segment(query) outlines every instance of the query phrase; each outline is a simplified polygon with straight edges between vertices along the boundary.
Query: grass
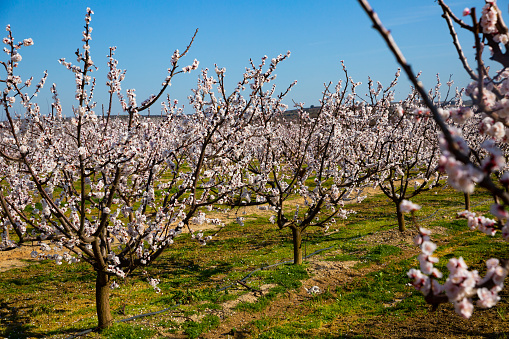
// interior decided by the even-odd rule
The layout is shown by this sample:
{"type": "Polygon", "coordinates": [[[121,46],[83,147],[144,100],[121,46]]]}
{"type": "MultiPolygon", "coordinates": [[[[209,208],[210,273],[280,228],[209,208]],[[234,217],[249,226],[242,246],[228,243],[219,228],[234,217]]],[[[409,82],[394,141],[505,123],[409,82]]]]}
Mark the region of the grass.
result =
{"type": "MultiPolygon", "coordinates": [[[[407,255],[414,248],[405,244],[370,243],[366,241],[369,236],[398,227],[393,206],[383,195],[375,195],[364,200],[361,204],[348,207],[358,211],[342,224],[332,227],[329,235],[320,230],[309,229],[303,237],[305,255],[320,249],[332,247],[320,254],[326,262],[357,262],[355,268],[364,273],[344,283],[331,286],[321,294],[307,297],[297,305],[277,316],[264,316],[271,307],[276,307],[281,300],[302,289],[302,281],[311,278],[308,266],[281,265],[253,273],[245,283],[256,290],[269,283],[275,286],[254,302],[237,304],[235,311],[258,315],[241,328],[230,328],[231,334],[241,331],[248,337],[269,338],[330,338],[328,331],[333,327],[338,335],[348,334],[351,329],[378,319],[398,322],[428,312],[422,296],[407,285],[406,271],[419,265],[414,255],[407,255]]],[[[190,338],[199,338],[221,325],[223,321],[218,315],[223,303],[249,292],[245,287],[234,283],[255,270],[275,263],[292,260],[292,234],[286,230],[280,231],[268,221],[268,215],[248,214],[244,227],[232,222],[215,238],[204,247],[190,240],[188,235],[181,236],[153,265],[137,271],[124,280],[118,280],[120,287],[112,291],[110,299],[113,316],[117,320],[174,306],[173,310],[163,314],[118,324],[103,332],[89,334],[93,338],[157,338],[179,333],[190,338]],[[148,285],[147,277],[160,278],[161,293],[157,293],[148,285]],[[219,288],[234,284],[231,288],[219,292],[219,288]]],[[[75,334],[96,325],[94,290],[95,271],[86,263],[55,265],[51,261],[29,262],[28,266],[9,270],[0,274],[0,336],[8,338],[55,338],[75,334]]],[[[463,195],[448,189],[440,189],[415,197],[412,201],[424,207],[417,214],[418,224],[441,232],[431,237],[443,244],[436,251],[441,260],[437,266],[443,271],[449,257],[468,257],[467,263],[483,272],[483,259],[500,256],[507,252],[507,245],[497,236],[493,239],[476,232],[467,231],[466,221],[453,219],[455,212],[462,209],[463,195]]],[[[480,192],[472,196],[472,206],[489,199],[487,194],[480,192]]],[[[477,211],[485,213],[489,210],[489,203],[473,207],[477,211]]],[[[507,319],[507,312],[501,309],[496,318],[507,319]]],[[[414,227],[412,219],[407,217],[407,228],[414,227]]]]}
{"type": "Polygon", "coordinates": [[[220,322],[220,318],[215,315],[206,315],[199,321],[188,321],[184,322],[182,326],[184,330],[184,333],[188,335],[188,337],[192,339],[197,338],[203,333],[208,331],[219,326],[220,322]]]}
{"type": "Polygon", "coordinates": [[[378,244],[369,250],[368,253],[361,258],[370,261],[379,263],[383,260],[386,260],[388,256],[393,256],[398,255],[402,253],[402,249],[399,247],[390,245],[382,244],[378,244]]]}
{"type": "Polygon", "coordinates": [[[135,325],[123,323],[117,323],[102,332],[102,335],[108,338],[113,339],[137,339],[150,338],[158,332],[156,330],[144,327],[141,325],[135,325]]]}

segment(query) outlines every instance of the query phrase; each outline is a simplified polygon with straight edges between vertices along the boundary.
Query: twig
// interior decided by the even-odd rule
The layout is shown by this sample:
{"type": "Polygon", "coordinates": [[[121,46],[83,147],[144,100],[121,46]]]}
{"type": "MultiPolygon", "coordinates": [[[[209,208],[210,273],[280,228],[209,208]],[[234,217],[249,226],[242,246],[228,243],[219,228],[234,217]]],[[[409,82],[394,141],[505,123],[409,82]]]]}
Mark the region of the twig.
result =
{"type": "MultiPolygon", "coordinates": [[[[453,43],[456,48],[459,58],[463,65],[463,66],[469,75],[474,81],[478,81],[478,76],[474,72],[469,65],[467,59],[464,54],[459,41],[452,22],[450,14],[453,14],[448,7],[442,0],[438,0],[439,3],[443,10],[443,14],[442,17],[446,20],[451,36],[453,40],[453,43]]],[[[470,28],[470,26],[464,25],[470,28]]],[[[460,19],[459,21],[463,23],[460,19]]]]}
{"type": "MultiPolygon", "coordinates": [[[[450,131],[433,103],[428,96],[421,82],[417,80],[411,67],[408,63],[397,45],[393,39],[390,33],[382,24],[379,18],[370,5],[367,0],[358,0],[358,1],[370,18],[373,23],[373,27],[378,31],[395,57],[420,95],[424,103],[431,111],[434,119],[442,132],[445,139],[448,145],[448,149],[456,159],[460,161],[464,164],[469,164],[477,168],[477,166],[471,162],[468,155],[462,153],[459,146],[453,139],[450,131]]],[[[505,205],[509,205],[509,194],[495,185],[488,176],[484,176],[483,180],[478,184],[485,188],[498,197],[503,201],[505,205]]]]}

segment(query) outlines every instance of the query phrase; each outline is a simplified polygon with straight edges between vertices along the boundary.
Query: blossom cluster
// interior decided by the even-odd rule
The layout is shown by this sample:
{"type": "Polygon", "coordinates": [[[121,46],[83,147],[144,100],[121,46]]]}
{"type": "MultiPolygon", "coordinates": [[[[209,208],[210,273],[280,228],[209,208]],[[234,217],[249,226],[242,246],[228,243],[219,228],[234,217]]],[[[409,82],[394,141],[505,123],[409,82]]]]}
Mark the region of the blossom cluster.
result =
{"type": "MultiPolygon", "coordinates": [[[[431,303],[439,303],[442,296],[446,296],[448,300],[454,304],[456,312],[467,319],[472,315],[474,308],[473,300],[476,299],[476,305],[481,308],[489,308],[494,306],[501,298],[497,295],[503,288],[503,283],[508,273],[507,268],[501,265],[499,259],[490,259],[486,262],[487,268],[486,275],[482,278],[476,270],[470,271],[463,258],[451,258],[448,263],[447,267],[449,274],[444,284],[442,284],[437,280],[442,278],[442,273],[436,268],[432,266],[440,260],[436,257],[432,257],[433,253],[437,248],[436,244],[430,241],[430,231],[420,227],[419,233],[413,241],[421,247],[421,253],[418,258],[420,263],[420,270],[412,268],[408,271],[408,276],[412,281],[412,285],[426,296],[426,300],[431,303]]],[[[461,213],[467,217],[468,213],[461,213]]]]}

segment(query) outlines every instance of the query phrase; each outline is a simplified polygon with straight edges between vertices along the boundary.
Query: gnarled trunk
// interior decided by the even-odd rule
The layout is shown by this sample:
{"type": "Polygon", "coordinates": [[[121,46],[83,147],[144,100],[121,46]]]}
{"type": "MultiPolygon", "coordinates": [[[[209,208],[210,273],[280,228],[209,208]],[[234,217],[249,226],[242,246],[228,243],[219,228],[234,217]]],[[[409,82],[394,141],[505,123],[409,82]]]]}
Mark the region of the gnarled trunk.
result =
{"type": "Polygon", "coordinates": [[[96,305],[98,320],[98,328],[103,329],[109,327],[113,322],[113,318],[111,314],[110,308],[109,297],[110,294],[109,275],[102,271],[98,271],[96,281],[96,305]]]}

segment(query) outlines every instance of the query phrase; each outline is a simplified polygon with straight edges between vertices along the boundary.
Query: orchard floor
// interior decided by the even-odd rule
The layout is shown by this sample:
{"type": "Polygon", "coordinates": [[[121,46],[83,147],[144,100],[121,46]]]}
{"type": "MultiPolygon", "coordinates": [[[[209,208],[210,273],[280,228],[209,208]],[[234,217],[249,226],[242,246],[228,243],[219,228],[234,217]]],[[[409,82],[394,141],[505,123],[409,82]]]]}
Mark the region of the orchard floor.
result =
{"type": "MultiPolygon", "coordinates": [[[[317,235],[308,242],[307,254],[336,242],[334,249],[321,252],[307,259],[304,266],[308,277],[300,280],[299,288],[288,288],[261,306],[257,306],[275,285],[268,282],[267,275],[277,274],[282,266],[246,281],[246,285],[260,292],[256,292],[238,284],[229,289],[229,299],[223,299],[210,307],[211,301],[203,297],[166,312],[129,321],[126,327],[152,329],[149,336],[102,335],[95,332],[84,334],[79,338],[211,338],[261,338],[266,339],[307,338],[509,338],[509,291],[507,287],[500,293],[501,301],[492,310],[475,309],[472,319],[466,320],[456,314],[451,304],[442,304],[435,312],[423,302],[423,298],[408,282],[405,272],[411,267],[419,267],[415,257],[420,251],[412,242],[416,232],[410,222],[407,231],[400,233],[395,226],[390,204],[379,198],[359,209],[359,219],[322,239],[317,235]],[[218,323],[192,337],[182,325],[202,322],[206,316],[214,316],[218,323]],[[376,258],[368,256],[381,244],[389,249],[400,249],[397,253],[387,253],[376,258]],[[363,302],[355,301],[355,292],[363,289],[367,291],[363,302]],[[305,290],[318,285],[322,294],[311,295],[305,290]],[[399,274],[398,279],[386,276],[392,272],[399,274]],[[380,223],[372,221],[381,217],[386,219],[380,223]],[[238,307],[250,302],[253,307],[238,307]],[[351,305],[344,302],[350,295],[351,305]]],[[[268,222],[268,212],[265,218],[252,228],[235,226],[223,230],[218,241],[198,250],[189,242],[179,242],[169,255],[146,270],[167,281],[162,294],[155,294],[146,282],[146,277],[133,276],[111,295],[115,321],[167,308],[175,290],[185,291],[195,285],[203,285],[211,289],[228,285],[245,276],[254,267],[260,267],[289,259],[288,234],[276,231],[268,222]]],[[[68,338],[94,326],[93,273],[89,268],[85,273],[64,265],[58,267],[30,258],[30,252],[39,248],[34,244],[26,244],[20,248],[0,253],[0,331],[0,337],[11,338],[68,338]],[[30,285],[29,279],[39,281],[46,289],[30,285]]],[[[437,255],[445,266],[447,256],[464,256],[470,259],[470,265],[483,272],[485,259],[493,256],[508,259],[505,243],[498,239],[487,239],[481,234],[467,230],[465,221],[457,221],[454,214],[461,209],[461,196],[448,196],[444,190],[444,196],[436,198],[437,203],[421,214],[423,226],[433,229],[433,239],[439,246],[437,255]],[[500,245],[494,250],[493,242],[500,245]],[[473,247],[472,252],[463,252],[473,247]]],[[[261,213],[256,209],[246,209],[243,214],[249,222],[261,213]]],[[[207,230],[207,225],[195,225],[194,231],[207,230]]],[[[231,214],[225,222],[235,220],[237,214],[231,214]]],[[[479,196],[477,200],[480,205],[487,197],[479,196]]]]}
{"type": "MultiPolygon", "coordinates": [[[[302,338],[487,338],[509,338],[509,289],[507,285],[500,294],[501,300],[494,309],[485,310],[475,309],[473,316],[468,320],[464,319],[455,313],[454,308],[451,304],[441,304],[436,311],[432,311],[430,306],[426,306],[411,317],[403,317],[383,316],[365,320],[362,314],[340,317],[318,329],[309,332],[302,338]]],[[[202,338],[256,338],[263,330],[255,334],[251,329],[243,330],[246,325],[260,319],[269,317],[275,319],[279,323],[283,324],[296,316],[300,316],[307,313],[307,303],[312,298],[303,287],[319,286],[322,291],[338,286],[350,284],[357,279],[361,279],[369,272],[380,269],[384,264],[363,269],[351,269],[355,262],[339,262],[323,261],[324,257],[319,255],[310,259],[309,271],[312,275],[311,279],[303,282],[303,286],[297,291],[288,293],[286,298],[282,298],[275,301],[265,310],[259,313],[243,312],[229,314],[217,329],[205,334],[202,338]]],[[[369,237],[368,242],[378,243],[397,244],[401,241],[411,244],[416,232],[408,231],[402,234],[397,229],[378,233],[369,237]]],[[[408,286],[408,293],[400,295],[393,303],[384,304],[385,307],[392,307],[403,300],[412,293],[414,287],[408,286]]],[[[418,254],[418,251],[408,251],[403,256],[408,257],[418,254]]],[[[331,252],[326,255],[330,256],[335,254],[331,252]]]]}
{"type": "MultiPolygon", "coordinates": [[[[463,319],[455,313],[451,304],[440,305],[437,311],[431,311],[431,307],[425,306],[417,311],[414,315],[401,317],[390,315],[367,319],[362,313],[340,316],[318,328],[306,331],[304,338],[502,338],[509,337],[509,290],[507,286],[501,294],[502,299],[495,309],[485,310],[476,309],[470,321],[463,319]]],[[[291,291],[271,302],[269,306],[260,312],[236,311],[234,307],[238,302],[254,302],[262,294],[253,292],[242,295],[239,300],[223,304],[222,310],[214,310],[214,314],[221,318],[220,326],[203,334],[198,338],[256,338],[264,332],[263,328],[253,328],[251,324],[262,319],[271,319],[272,324],[284,324],[298,316],[306,315],[309,311],[309,303],[313,298],[305,289],[317,285],[322,292],[340,286],[347,286],[354,283],[369,273],[383,268],[386,264],[374,265],[364,268],[352,268],[356,261],[328,261],[326,257],[337,255],[334,250],[323,255],[317,254],[308,260],[307,268],[311,278],[304,281],[299,289],[291,291]]],[[[411,244],[416,231],[407,231],[402,233],[395,229],[375,233],[366,237],[367,243],[404,244],[411,244]]],[[[2,269],[8,269],[18,267],[17,261],[32,250],[30,245],[22,248],[2,253],[2,263],[5,267],[10,262],[11,266],[2,269]]],[[[189,338],[184,333],[167,333],[164,328],[156,328],[159,333],[152,338],[189,338]]],[[[413,293],[413,287],[407,285],[407,292],[400,295],[391,303],[383,304],[388,308],[393,307],[413,293]]],[[[140,320],[140,324],[148,325],[158,321],[150,317],[140,320]]],[[[418,250],[408,250],[403,253],[404,258],[415,256],[418,250]]],[[[82,338],[97,338],[97,334],[86,334],[82,338]]],[[[294,336],[281,336],[275,335],[274,338],[293,338],[294,336]]],[[[168,317],[169,313],[157,317],[168,317]]],[[[52,338],[68,337],[56,335],[52,338]]],[[[440,229],[434,229],[435,233],[439,233],[440,229]]]]}

